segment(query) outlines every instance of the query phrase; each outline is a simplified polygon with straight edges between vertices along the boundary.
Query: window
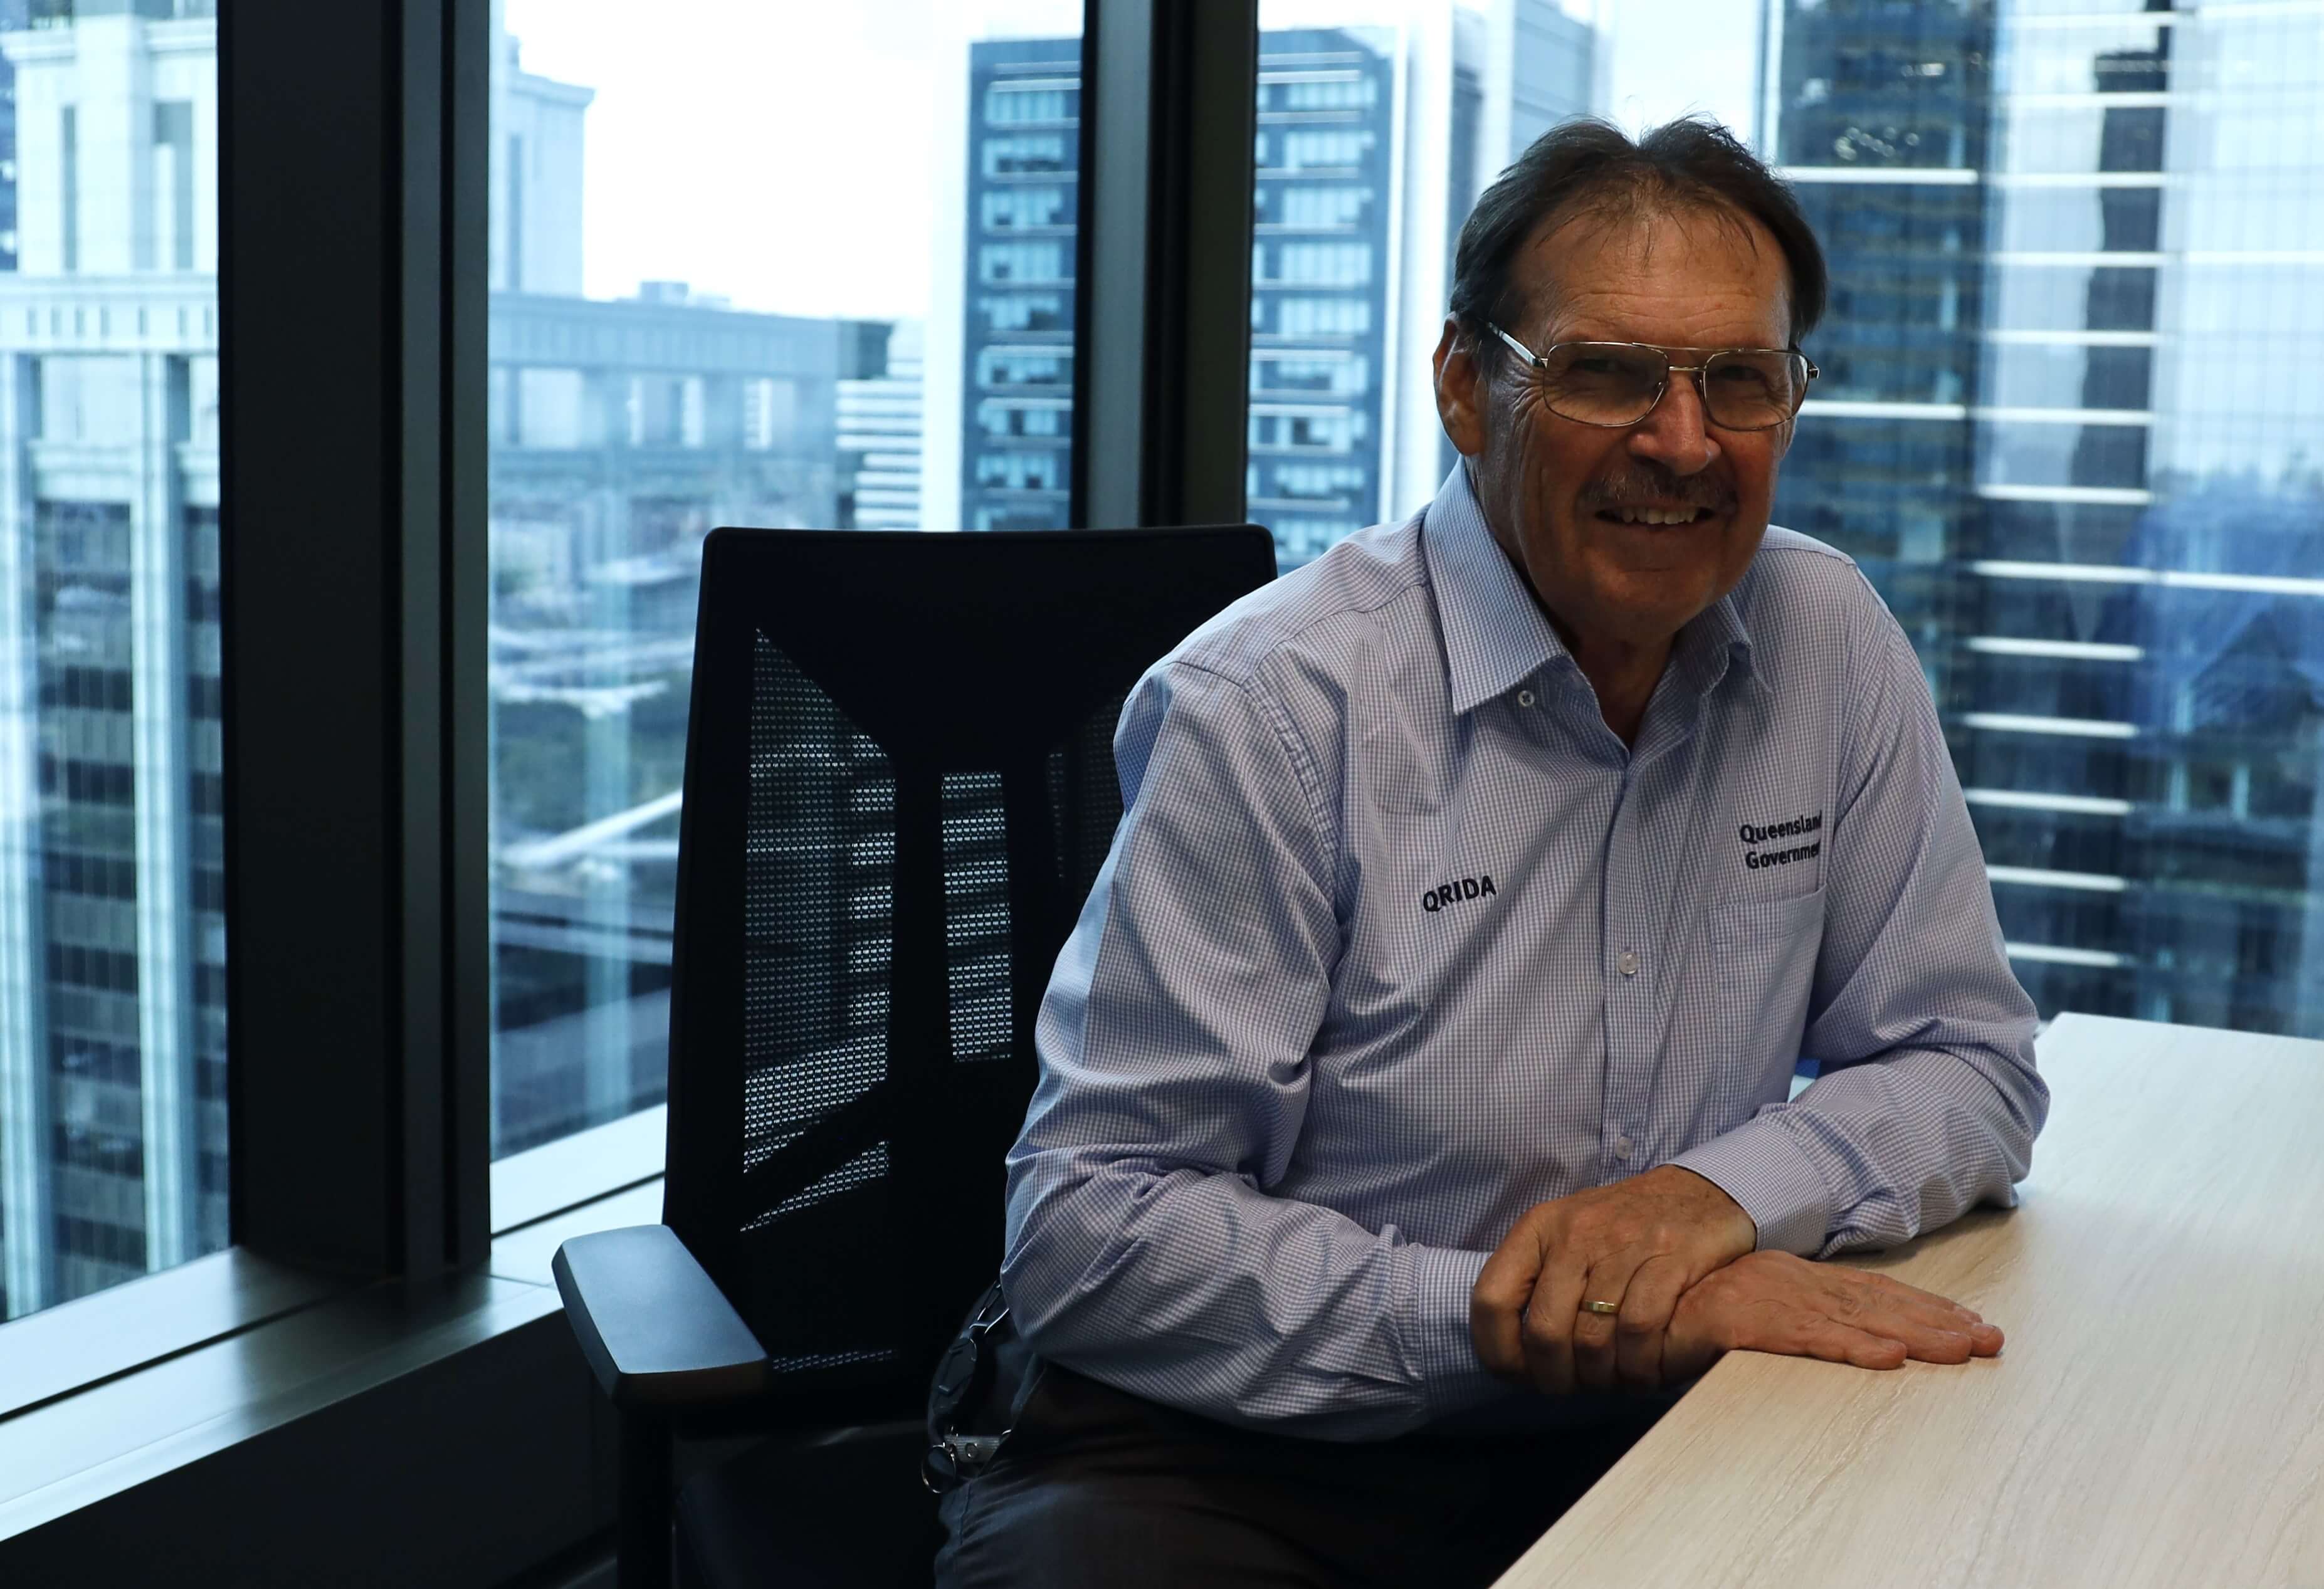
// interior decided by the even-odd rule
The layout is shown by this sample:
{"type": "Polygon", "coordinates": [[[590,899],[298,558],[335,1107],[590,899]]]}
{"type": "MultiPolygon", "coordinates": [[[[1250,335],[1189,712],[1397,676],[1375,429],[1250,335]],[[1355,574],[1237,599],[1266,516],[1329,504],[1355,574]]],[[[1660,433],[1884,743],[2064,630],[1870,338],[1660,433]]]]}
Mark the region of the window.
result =
{"type": "Polygon", "coordinates": [[[1287,132],[1283,136],[1283,170],[1296,170],[1317,169],[1352,169],[1361,166],[1373,150],[1378,136],[1372,130],[1341,132],[1287,132]]]}
{"type": "MultiPolygon", "coordinates": [[[[1049,285],[1070,281],[1072,256],[1069,245],[1057,243],[982,243],[977,250],[979,280],[985,283],[1019,282],[1049,285]]],[[[991,229],[1006,230],[1005,225],[991,229]]]]}
{"type": "MultiPolygon", "coordinates": [[[[994,126],[1028,124],[1071,124],[1079,118],[1079,90],[1076,79],[1051,76],[996,80],[985,89],[986,124],[994,126]]],[[[1060,61],[1048,64],[1060,68],[1066,63],[1060,61]]]]}
{"type": "Polygon", "coordinates": [[[14,102],[0,218],[0,435],[10,487],[0,498],[0,1318],[18,1317],[219,1249],[226,1243],[221,694],[215,21],[142,5],[125,16],[0,21],[0,98],[14,102]],[[122,179],[96,180],[97,151],[122,179]]]}
{"type": "Polygon", "coordinates": [[[1062,526],[1068,511],[1080,5],[936,7],[926,29],[899,29],[887,7],[829,8],[816,15],[737,0],[685,0],[642,33],[562,0],[508,0],[495,53],[490,381],[495,1157],[550,1141],[659,1102],[664,1092],[677,836],[700,544],[717,525],[973,528],[1062,526]]]}
{"type": "Polygon", "coordinates": [[[2301,133],[2319,89],[2324,16],[2316,7],[2218,7],[2132,14],[2093,0],[2061,0],[2038,17],[1984,6],[1886,14],[1784,0],[1770,153],[1793,169],[1831,257],[1833,308],[1807,346],[1828,372],[1783,471],[1775,518],[1855,555],[1913,638],[1931,681],[1980,838],[2012,965],[2046,1015],[2070,1009],[2246,1029],[2324,1034],[2324,812],[2318,799],[2324,739],[2324,476],[2320,476],[2324,276],[2299,222],[2324,201],[2324,161],[2301,133]],[[1877,70],[1906,54],[1941,70],[1877,70]]]}
{"type": "Polygon", "coordinates": [[[1054,184],[1028,188],[999,188],[984,193],[982,221],[986,230],[1011,230],[1039,227],[1071,227],[1074,218],[1069,189],[1054,184]]]}
{"type": "Polygon", "coordinates": [[[1071,383],[1071,360],[1069,349],[998,345],[985,349],[978,355],[977,378],[980,388],[988,390],[1037,387],[1067,392],[1071,383]]]}
{"type": "Polygon", "coordinates": [[[1071,170],[1073,164],[1066,137],[1060,133],[989,137],[982,141],[982,171],[989,178],[1055,173],[1071,170]]]}
{"type": "Polygon", "coordinates": [[[1256,222],[1259,226],[1299,230],[1336,230],[1360,226],[1372,206],[1374,192],[1369,186],[1321,187],[1271,184],[1259,188],[1256,222]]]}
{"type": "Polygon", "coordinates": [[[1371,379],[1368,360],[1342,351],[1310,354],[1286,353],[1264,348],[1254,351],[1250,368],[1252,394],[1305,392],[1358,397],[1369,392],[1371,379]]]}

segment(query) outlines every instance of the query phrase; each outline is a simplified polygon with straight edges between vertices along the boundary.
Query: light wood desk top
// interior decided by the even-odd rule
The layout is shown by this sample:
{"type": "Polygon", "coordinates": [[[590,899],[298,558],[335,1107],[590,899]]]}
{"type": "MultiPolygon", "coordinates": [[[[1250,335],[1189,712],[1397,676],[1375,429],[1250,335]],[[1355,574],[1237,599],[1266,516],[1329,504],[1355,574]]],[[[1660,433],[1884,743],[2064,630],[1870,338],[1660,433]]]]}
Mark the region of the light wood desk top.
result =
{"type": "Polygon", "coordinates": [[[1501,1579],[1501,1588],[1759,1585],[1773,1589],[1880,1585],[2324,1585],[2324,1043],[2068,1015],[2039,1040],[2039,1066],[2052,1091],[2052,1107],[2015,1211],[1983,1209],[1895,1252],[1844,1261],[1886,1272],[1978,1309],[2007,1336],[2002,1356],[1959,1366],[1912,1364],[1888,1373],[1755,1354],[1729,1354],[1501,1579]]]}

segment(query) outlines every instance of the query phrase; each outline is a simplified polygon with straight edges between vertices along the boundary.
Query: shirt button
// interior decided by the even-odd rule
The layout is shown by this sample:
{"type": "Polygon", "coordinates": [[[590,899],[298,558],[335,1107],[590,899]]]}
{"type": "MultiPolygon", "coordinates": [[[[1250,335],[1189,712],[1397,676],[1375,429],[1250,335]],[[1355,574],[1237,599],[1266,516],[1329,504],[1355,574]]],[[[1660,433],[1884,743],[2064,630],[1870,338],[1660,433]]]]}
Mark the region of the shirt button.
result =
{"type": "Polygon", "coordinates": [[[1612,1156],[1618,1161],[1626,1162],[1630,1158],[1633,1149],[1632,1140],[1627,1135],[1621,1135],[1617,1138],[1612,1145],[1612,1156]]]}
{"type": "Polygon", "coordinates": [[[1639,957],[1634,950],[1625,948],[1618,955],[1617,963],[1618,970],[1626,978],[1635,976],[1639,969],[1639,957]]]}
{"type": "Polygon", "coordinates": [[[1517,699],[1519,705],[1524,708],[1531,708],[1535,703],[1536,699],[1534,692],[1529,689],[1522,689],[1517,693],[1517,699]]]}

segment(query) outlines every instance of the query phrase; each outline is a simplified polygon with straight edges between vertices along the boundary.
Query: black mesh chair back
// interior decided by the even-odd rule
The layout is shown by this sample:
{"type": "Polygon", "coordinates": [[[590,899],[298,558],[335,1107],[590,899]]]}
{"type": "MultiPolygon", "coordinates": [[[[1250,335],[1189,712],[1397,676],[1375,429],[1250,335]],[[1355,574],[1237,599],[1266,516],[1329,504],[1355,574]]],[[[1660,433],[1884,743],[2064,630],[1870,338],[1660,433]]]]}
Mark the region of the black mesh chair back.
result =
{"type": "Polygon", "coordinates": [[[935,1358],[1001,1257],[1002,1154],[1019,1125],[1034,1079],[1033,1019],[1058,951],[1104,859],[1121,811],[1111,739],[1126,693],[1143,671],[1201,622],[1273,574],[1273,546],[1263,529],[1232,528],[965,534],[717,529],[706,542],[678,866],[664,1216],[769,1351],[779,1395],[839,1391],[868,1418],[916,1412],[935,1358]]]}

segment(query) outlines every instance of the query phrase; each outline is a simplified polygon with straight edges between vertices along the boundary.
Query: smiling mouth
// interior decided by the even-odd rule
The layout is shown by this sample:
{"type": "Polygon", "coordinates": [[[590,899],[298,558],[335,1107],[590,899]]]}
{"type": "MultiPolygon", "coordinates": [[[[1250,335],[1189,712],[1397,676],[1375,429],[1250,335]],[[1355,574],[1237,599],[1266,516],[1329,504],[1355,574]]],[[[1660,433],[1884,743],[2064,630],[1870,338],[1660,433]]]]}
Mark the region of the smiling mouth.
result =
{"type": "Polygon", "coordinates": [[[1628,525],[1676,526],[1700,522],[1716,516],[1714,510],[1707,508],[1645,508],[1622,507],[1600,510],[1595,516],[1603,520],[1628,525]]]}

